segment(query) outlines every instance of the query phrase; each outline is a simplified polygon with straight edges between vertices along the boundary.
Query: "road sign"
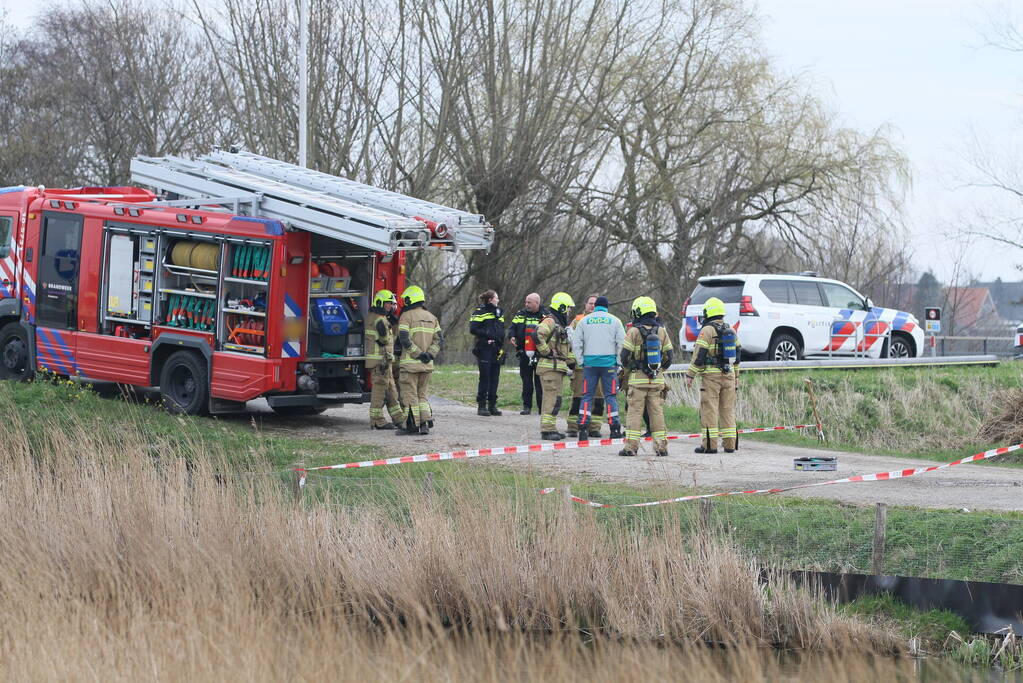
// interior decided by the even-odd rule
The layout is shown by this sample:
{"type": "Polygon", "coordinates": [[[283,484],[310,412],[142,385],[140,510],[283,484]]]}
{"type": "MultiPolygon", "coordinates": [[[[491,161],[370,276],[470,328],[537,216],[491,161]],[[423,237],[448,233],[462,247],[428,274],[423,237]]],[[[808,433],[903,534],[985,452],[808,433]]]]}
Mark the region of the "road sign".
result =
{"type": "Polygon", "coordinates": [[[941,330],[941,307],[925,307],[925,332],[928,334],[939,334],[941,330]]]}

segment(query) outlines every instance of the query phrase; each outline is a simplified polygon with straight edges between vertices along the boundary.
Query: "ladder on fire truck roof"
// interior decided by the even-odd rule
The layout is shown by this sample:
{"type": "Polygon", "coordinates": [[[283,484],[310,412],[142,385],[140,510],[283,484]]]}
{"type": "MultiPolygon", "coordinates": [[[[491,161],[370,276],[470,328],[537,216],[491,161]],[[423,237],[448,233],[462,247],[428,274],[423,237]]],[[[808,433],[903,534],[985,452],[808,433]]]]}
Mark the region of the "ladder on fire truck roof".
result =
{"type": "Polygon", "coordinates": [[[481,215],[462,211],[250,153],[218,151],[195,160],[173,157],[137,157],[131,162],[132,181],[186,198],[209,201],[194,203],[200,205],[223,203],[216,198],[229,198],[236,206],[240,193],[251,196],[254,214],[283,221],[292,227],[385,253],[422,248],[432,243],[450,249],[489,249],[493,240],[493,229],[481,215]]]}

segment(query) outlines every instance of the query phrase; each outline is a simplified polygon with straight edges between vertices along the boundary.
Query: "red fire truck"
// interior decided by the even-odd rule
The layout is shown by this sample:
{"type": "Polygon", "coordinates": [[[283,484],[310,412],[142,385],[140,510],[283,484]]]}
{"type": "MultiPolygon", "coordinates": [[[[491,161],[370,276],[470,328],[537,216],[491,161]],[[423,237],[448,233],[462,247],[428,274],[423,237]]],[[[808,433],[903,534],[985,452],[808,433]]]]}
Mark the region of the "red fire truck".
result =
{"type": "Polygon", "coordinates": [[[147,187],[86,187],[64,190],[17,186],[0,189],[0,378],[24,380],[41,371],[88,380],[158,388],[168,409],[178,413],[201,414],[244,410],[246,402],[263,396],[275,411],[312,414],[332,404],[369,401],[370,378],[365,369],[364,316],[375,292],[385,288],[399,293],[405,286],[405,255],[408,250],[489,249],[494,232],[481,216],[243,152],[216,151],[197,160],[170,157],[134,159],[132,180],[147,187]]]}

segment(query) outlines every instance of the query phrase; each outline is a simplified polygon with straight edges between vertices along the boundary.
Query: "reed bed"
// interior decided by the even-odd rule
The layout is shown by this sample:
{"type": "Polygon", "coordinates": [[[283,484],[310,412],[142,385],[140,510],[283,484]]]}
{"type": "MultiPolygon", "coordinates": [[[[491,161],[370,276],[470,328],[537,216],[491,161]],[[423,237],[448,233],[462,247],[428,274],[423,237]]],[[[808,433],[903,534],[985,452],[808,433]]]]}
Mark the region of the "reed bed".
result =
{"type": "Polygon", "coordinates": [[[829,602],[768,572],[710,531],[693,532],[668,510],[655,529],[641,530],[538,500],[534,490],[496,493],[468,470],[459,496],[435,500],[411,484],[399,488],[397,505],[339,504],[330,500],[296,506],[279,478],[221,476],[229,467],[215,444],[196,442],[188,459],[132,430],[104,430],[68,419],[42,445],[30,445],[15,414],[4,414],[0,424],[0,677],[7,679],[68,678],[114,679],[237,678],[264,680],[291,678],[499,680],[538,677],[572,680],[623,680],[701,671],[700,680],[772,679],[788,665],[769,652],[822,653],[814,667],[849,656],[870,667],[869,655],[898,653],[902,646],[892,631],[837,612],[829,602]]]}

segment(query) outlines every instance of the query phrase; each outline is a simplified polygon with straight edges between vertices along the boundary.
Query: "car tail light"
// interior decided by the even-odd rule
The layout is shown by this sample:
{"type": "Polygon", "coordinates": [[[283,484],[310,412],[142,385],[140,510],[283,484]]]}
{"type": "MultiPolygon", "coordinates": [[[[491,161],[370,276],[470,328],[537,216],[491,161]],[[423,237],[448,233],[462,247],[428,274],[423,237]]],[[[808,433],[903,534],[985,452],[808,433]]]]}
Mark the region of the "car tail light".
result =
{"type": "Polygon", "coordinates": [[[753,306],[751,296],[741,296],[739,311],[740,316],[758,316],[759,314],[753,306]]]}
{"type": "Polygon", "coordinates": [[[686,312],[691,301],[691,298],[687,298],[683,304],[682,308],[680,313],[682,317],[686,317],[686,312]]]}

